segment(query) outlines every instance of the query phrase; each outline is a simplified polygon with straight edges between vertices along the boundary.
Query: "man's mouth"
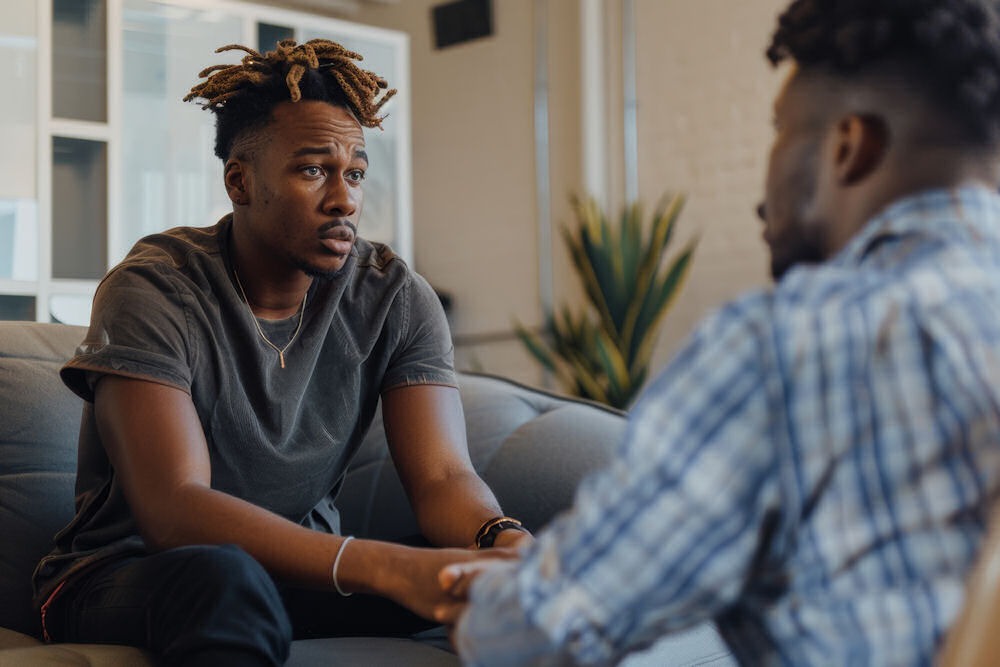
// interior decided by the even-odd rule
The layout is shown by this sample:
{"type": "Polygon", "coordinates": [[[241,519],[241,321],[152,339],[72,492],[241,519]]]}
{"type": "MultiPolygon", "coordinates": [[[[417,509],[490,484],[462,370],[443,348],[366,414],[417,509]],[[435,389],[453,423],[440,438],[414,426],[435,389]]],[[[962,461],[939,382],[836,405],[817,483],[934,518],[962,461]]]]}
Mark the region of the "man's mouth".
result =
{"type": "Polygon", "coordinates": [[[353,241],[342,240],[331,238],[322,238],[321,243],[332,253],[339,256],[345,256],[349,254],[353,246],[353,241]]]}
{"type": "Polygon", "coordinates": [[[354,225],[349,222],[336,222],[336,223],[324,225],[320,230],[319,234],[320,242],[334,254],[339,255],[345,255],[349,254],[354,244],[355,236],[354,225]]]}

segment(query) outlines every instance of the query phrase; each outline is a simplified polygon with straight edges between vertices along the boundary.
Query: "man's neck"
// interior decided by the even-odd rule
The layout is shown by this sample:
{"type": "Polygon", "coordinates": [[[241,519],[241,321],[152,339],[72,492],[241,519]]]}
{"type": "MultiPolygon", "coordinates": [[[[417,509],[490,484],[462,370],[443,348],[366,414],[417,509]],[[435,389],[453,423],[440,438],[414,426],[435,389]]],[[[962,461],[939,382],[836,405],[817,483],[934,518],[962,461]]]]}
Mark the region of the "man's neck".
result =
{"type": "Polygon", "coordinates": [[[258,252],[254,252],[254,246],[240,237],[234,225],[229,246],[230,258],[238,291],[242,292],[254,315],[259,318],[269,320],[285,319],[298,313],[305,295],[314,279],[298,268],[278,266],[273,256],[265,257],[258,252]]]}

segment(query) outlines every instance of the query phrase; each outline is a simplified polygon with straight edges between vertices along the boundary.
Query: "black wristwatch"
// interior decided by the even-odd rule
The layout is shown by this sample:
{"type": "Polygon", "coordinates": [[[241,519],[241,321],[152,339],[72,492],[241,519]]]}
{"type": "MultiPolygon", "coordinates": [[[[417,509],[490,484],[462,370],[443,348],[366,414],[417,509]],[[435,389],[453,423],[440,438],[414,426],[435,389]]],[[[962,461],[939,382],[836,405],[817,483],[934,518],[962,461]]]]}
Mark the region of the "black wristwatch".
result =
{"type": "Polygon", "coordinates": [[[476,547],[480,549],[493,547],[497,536],[501,531],[512,529],[527,532],[519,520],[509,517],[504,516],[488,520],[482,525],[477,533],[475,540],[476,547]]]}

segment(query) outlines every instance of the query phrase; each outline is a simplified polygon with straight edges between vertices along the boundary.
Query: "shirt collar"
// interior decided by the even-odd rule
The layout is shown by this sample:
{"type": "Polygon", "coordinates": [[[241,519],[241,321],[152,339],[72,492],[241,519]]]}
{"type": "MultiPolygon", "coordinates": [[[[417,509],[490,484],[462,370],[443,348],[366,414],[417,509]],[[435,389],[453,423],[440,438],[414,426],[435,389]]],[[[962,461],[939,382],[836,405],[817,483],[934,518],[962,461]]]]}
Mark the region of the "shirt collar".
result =
{"type": "Polygon", "coordinates": [[[930,190],[906,197],[891,204],[864,226],[830,262],[835,264],[854,265],[861,264],[874,248],[890,238],[913,235],[954,241],[959,243],[1000,245],[1000,195],[984,186],[963,186],[955,188],[930,190]]]}

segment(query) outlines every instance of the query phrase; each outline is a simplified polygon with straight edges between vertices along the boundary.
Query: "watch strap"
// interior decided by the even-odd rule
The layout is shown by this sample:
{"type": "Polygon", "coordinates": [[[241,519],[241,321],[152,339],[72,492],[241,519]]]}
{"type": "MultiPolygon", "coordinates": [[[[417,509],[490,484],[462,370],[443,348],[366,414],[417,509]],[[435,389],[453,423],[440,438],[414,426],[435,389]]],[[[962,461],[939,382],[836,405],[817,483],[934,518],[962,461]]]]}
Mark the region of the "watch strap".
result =
{"type": "Polygon", "coordinates": [[[485,548],[489,548],[494,545],[497,535],[504,530],[515,529],[523,532],[527,532],[520,521],[511,517],[503,516],[501,517],[496,517],[485,522],[477,532],[475,540],[476,547],[480,549],[485,548]]]}

